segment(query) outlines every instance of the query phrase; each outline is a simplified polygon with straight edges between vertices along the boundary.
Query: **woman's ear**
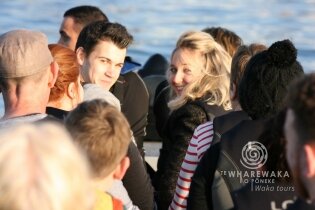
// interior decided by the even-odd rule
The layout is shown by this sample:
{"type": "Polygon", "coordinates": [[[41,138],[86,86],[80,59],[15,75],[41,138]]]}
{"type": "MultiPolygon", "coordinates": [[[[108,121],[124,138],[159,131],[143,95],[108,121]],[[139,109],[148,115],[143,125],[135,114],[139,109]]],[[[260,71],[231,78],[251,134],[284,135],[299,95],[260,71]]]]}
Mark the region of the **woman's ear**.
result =
{"type": "Polygon", "coordinates": [[[75,82],[70,82],[67,89],[67,93],[68,97],[72,99],[76,97],[76,89],[75,82]]]}
{"type": "Polygon", "coordinates": [[[78,62],[80,66],[82,66],[84,62],[85,56],[84,48],[83,47],[79,47],[76,51],[77,62],[78,62]]]}

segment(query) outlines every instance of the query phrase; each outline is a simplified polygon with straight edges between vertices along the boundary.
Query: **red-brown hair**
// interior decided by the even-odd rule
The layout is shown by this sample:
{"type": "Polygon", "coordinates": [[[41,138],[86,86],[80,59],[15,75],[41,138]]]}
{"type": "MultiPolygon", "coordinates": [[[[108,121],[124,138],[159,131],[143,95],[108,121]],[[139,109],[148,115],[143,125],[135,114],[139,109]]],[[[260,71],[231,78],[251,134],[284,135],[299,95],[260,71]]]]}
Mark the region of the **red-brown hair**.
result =
{"type": "Polygon", "coordinates": [[[60,99],[66,92],[68,87],[71,82],[75,82],[75,85],[78,79],[79,75],[79,65],[77,61],[75,52],[68,48],[57,44],[49,44],[48,47],[54,59],[57,63],[58,64],[60,69],[59,70],[57,80],[54,86],[51,90],[49,101],[56,101],[60,99]]]}

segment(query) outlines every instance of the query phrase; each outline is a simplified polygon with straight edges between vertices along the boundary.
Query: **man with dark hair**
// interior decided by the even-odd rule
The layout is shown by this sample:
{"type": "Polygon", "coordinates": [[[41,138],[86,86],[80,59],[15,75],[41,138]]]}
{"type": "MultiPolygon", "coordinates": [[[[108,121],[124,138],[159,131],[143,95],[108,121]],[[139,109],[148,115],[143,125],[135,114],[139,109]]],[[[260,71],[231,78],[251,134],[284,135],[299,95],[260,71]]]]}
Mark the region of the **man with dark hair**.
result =
{"type": "MultiPolygon", "coordinates": [[[[113,85],[112,83],[111,91],[119,100],[121,104],[121,108],[129,123],[133,132],[137,145],[137,146],[143,158],[144,156],[143,139],[146,134],[147,117],[149,106],[149,95],[144,83],[137,73],[130,71],[122,75],[121,71],[121,67],[119,67],[119,76],[113,85]],[[137,100],[134,99],[135,95],[137,96],[137,100]]],[[[108,18],[106,16],[99,8],[92,6],[80,6],[69,9],[65,12],[63,21],[59,31],[61,36],[58,43],[66,46],[74,50],[80,32],[85,26],[95,21],[101,21],[108,22],[108,18]]],[[[124,58],[122,67],[127,68],[128,59],[124,58]]],[[[88,45],[85,45],[85,52],[87,49],[88,45]]],[[[113,53],[108,51],[111,55],[113,53]]]]}
{"type": "MultiPolygon", "coordinates": [[[[119,99],[123,98],[124,99],[128,98],[131,100],[121,100],[122,106],[122,111],[127,117],[126,113],[137,114],[144,111],[138,109],[143,106],[136,107],[132,107],[137,100],[134,100],[135,94],[139,94],[135,89],[131,89],[130,84],[126,82],[122,82],[118,79],[121,78],[120,73],[122,67],[124,63],[124,59],[126,54],[127,48],[133,39],[124,26],[117,23],[111,23],[104,21],[96,21],[85,27],[81,32],[78,38],[76,46],[76,51],[79,64],[81,67],[80,72],[84,83],[89,83],[96,84],[105,90],[109,90],[115,94],[119,93],[124,94],[121,96],[118,94],[119,99]],[[119,82],[128,86],[120,86],[119,82]]],[[[129,156],[134,156],[139,155],[136,148],[136,154],[129,151],[135,147],[132,142],[127,153],[131,160],[131,166],[127,171],[126,175],[123,180],[124,185],[126,188],[132,201],[141,209],[153,209],[153,189],[143,164],[137,165],[139,163],[133,162],[134,158],[129,156]]],[[[136,83],[132,85],[137,87],[136,83]]],[[[138,76],[133,73],[132,75],[138,76]]]]}
{"type": "Polygon", "coordinates": [[[66,46],[73,50],[74,50],[77,39],[80,32],[85,26],[95,21],[101,20],[108,21],[108,18],[98,7],[85,5],[83,6],[79,6],[72,8],[68,10],[64,13],[64,18],[59,30],[60,36],[58,43],[66,46]]]}
{"type": "Polygon", "coordinates": [[[315,187],[315,74],[313,73],[305,76],[291,85],[289,89],[288,100],[288,109],[284,129],[285,135],[287,142],[286,149],[287,153],[286,154],[288,164],[292,172],[295,185],[299,198],[289,209],[315,209],[315,195],[314,191],[315,187]]]}
{"type": "Polygon", "coordinates": [[[119,77],[121,69],[124,63],[125,56],[127,51],[127,47],[131,44],[133,37],[128,32],[125,27],[117,23],[111,23],[104,21],[96,21],[85,27],[80,34],[77,41],[75,50],[77,54],[78,61],[81,67],[80,70],[83,82],[96,84],[109,91],[119,77]]]}

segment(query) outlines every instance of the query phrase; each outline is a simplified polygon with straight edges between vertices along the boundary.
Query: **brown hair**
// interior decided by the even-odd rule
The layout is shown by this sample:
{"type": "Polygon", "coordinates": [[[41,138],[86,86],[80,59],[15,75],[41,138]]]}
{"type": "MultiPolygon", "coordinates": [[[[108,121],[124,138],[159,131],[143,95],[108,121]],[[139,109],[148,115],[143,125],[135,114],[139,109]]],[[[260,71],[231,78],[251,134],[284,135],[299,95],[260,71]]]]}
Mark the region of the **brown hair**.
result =
{"type": "Polygon", "coordinates": [[[79,65],[77,61],[76,54],[70,49],[66,47],[56,44],[49,44],[48,47],[51,52],[52,56],[59,66],[59,70],[57,79],[55,84],[51,91],[49,99],[49,102],[54,101],[58,101],[65,94],[70,83],[73,82],[77,85],[76,81],[78,80],[79,74],[79,65]]]}
{"type": "Polygon", "coordinates": [[[209,27],[211,28],[206,28],[202,30],[202,31],[207,33],[211,35],[217,43],[218,43],[229,53],[232,58],[240,45],[241,46],[243,43],[242,39],[235,33],[225,28],[219,27],[209,27]]]}
{"type": "Polygon", "coordinates": [[[114,106],[110,105],[105,101],[100,99],[90,101],[86,101],[80,104],[72,111],[68,115],[65,122],[66,126],[73,138],[83,149],[86,153],[91,164],[95,177],[102,178],[107,176],[118,165],[122,158],[126,155],[129,144],[131,141],[131,133],[129,124],[123,114],[117,110],[114,106]]]}
{"type": "Polygon", "coordinates": [[[254,43],[252,44],[248,45],[250,46],[244,45],[240,46],[235,53],[232,59],[231,70],[231,75],[230,77],[231,85],[234,83],[237,87],[240,81],[240,80],[243,76],[244,71],[247,64],[251,57],[257,53],[267,49],[267,47],[266,46],[261,44],[254,43]]]}
{"type": "Polygon", "coordinates": [[[295,116],[294,121],[294,125],[297,132],[298,137],[299,141],[298,141],[300,146],[305,144],[309,141],[314,141],[315,135],[315,128],[314,130],[315,122],[315,73],[310,73],[298,79],[289,86],[288,94],[286,100],[287,100],[288,108],[293,110],[295,116]]]}

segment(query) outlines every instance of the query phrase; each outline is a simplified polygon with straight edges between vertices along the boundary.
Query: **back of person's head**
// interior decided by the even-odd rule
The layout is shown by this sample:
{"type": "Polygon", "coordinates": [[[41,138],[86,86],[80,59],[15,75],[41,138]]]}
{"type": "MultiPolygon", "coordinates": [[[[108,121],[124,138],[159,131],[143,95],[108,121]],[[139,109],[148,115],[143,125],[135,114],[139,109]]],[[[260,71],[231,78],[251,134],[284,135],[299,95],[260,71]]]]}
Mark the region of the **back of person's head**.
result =
{"type": "Polygon", "coordinates": [[[286,141],[284,135],[283,128],[286,116],[286,110],[288,109],[283,109],[265,123],[265,127],[263,132],[258,139],[266,148],[268,152],[268,158],[264,166],[265,170],[272,172],[273,171],[280,171],[284,173],[288,172],[290,176],[276,177],[274,178],[282,181],[286,181],[291,182],[292,180],[291,174],[289,168],[288,163],[286,159],[286,150],[285,152],[286,141]]]}
{"type": "Polygon", "coordinates": [[[71,209],[88,210],[93,208],[94,199],[90,181],[88,165],[86,160],[74,145],[70,137],[66,131],[58,125],[46,122],[36,125],[26,124],[0,131],[0,209],[21,210],[29,209],[36,210],[67,210],[71,209]]]}
{"type": "Polygon", "coordinates": [[[315,73],[311,73],[304,76],[296,81],[290,85],[287,97],[288,108],[293,111],[294,115],[294,122],[293,124],[297,133],[297,139],[298,145],[302,146],[303,144],[310,143],[314,143],[315,135],[315,73]]]}
{"type": "Polygon", "coordinates": [[[129,34],[126,28],[122,25],[118,23],[112,23],[105,21],[97,21],[92,23],[87,26],[81,31],[76,44],[75,50],[76,50],[80,47],[82,47],[83,48],[86,55],[86,57],[88,57],[100,40],[101,41],[109,41],[113,43],[120,49],[124,49],[126,48],[132,43],[133,39],[132,35],[129,34]]]}
{"type": "Polygon", "coordinates": [[[246,66],[251,57],[260,52],[267,49],[265,45],[253,43],[254,44],[246,45],[241,45],[237,50],[234,55],[232,59],[231,68],[231,73],[230,82],[231,88],[233,84],[237,87],[240,81],[243,76],[245,69],[246,66]]]}
{"type": "Polygon", "coordinates": [[[72,17],[74,20],[76,24],[80,24],[82,27],[82,28],[91,23],[95,21],[101,21],[99,20],[105,21],[109,21],[107,17],[98,7],[87,5],[84,5],[80,6],[74,7],[68,10],[64,13],[64,17],[72,17]]]}
{"type": "Polygon", "coordinates": [[[131,141],[131,133],[129,125],[126,119],[121,112],[120,112],[113,106],[103,100],[97,99],[90,101],[86,101],[78,105],[74,110],[70,112],[66,119],[65,123],[75,142],[77,142],[86,152],[94,173],[94,178],[103,178],[110,174],[126,155],[129,144],[131,141]]]}
{"type": "Polygon", "coordinates": [[[18,84],[25,80],[29,80],[35,83],[41,81],[48,71],[48,67],[50,66],[53,61],[52,55],[49,51],[48,47],[47,38],[43,33],[35,31],[25,30],[14,30],[3,34],[0,37],[0,83],[2,91],[6,91],[8,87],[10,81],[14,81],[14,84],[18,84]]]}
{"type": "Polygon", "coordinates": [[[80,86],[79,75],[80,74],[79,69],[79,65],[77,61],[76,54],[70,49],[61,45],[55,44],[49,44],[48,46],[51,53],[54,59],[57,63],[59,67],[58,77],[54,86],[51,90],[49,100],[49,102],[53,101],[56,102],[62,98],[65,94],[68,94],[68,88],[70,84],[74,84],[76,91],[77,89],[77,93],[73,93],[77,95],[78,95],[80,86]]]}
{"type": "Polygon", "coordinates": [[[303,68],[297,60],[297,51],[291,41],[287,40],[284,40],[273,43],[268,49],[257,54],[251,58],[247,65],[242,79],[239,85],[239,93],[238,95],[240,104],[243,110],[253,119],[262,119],[267,118],[275,114],[283,108],[284,108],[284,98],[287,93],[287,89],[290,82],[304,74],[303,68]]]}
{"type": "MultiPolygon", "coordinates": [[[[230,69],[231,67],[231,57],[210,35],[204,32],[186,32],[180,37],[172,54],[172,58],[178,49],[183,49],[198,53],[204,62],[200,64],[196,64],[201,70],[201,72],[195,80],[185,86],[182,94],[171,101],[168,104],[171,109],[176,109],[180,107],[189,100],[193,100],[204,97],[208,104],[222,106],[228,110],[231,106],[229,95],[230,69]]],[[[171,71],[169,69],[167,76],[170,84],[171,71]]],[[[191,57],[186,59],[192,59],[191,57]]]]}
{"type": "Polygon", "coordinates": [[[243,43],[242,39],[235,33],[225,28],[219,27],[211,27],[201,30],[211,35],[214,39],[217,42],[229,53],[232,58],[240,45],[241,46],[243,43]]]}

